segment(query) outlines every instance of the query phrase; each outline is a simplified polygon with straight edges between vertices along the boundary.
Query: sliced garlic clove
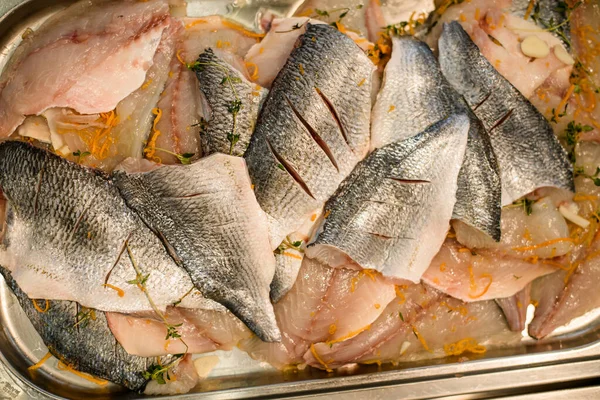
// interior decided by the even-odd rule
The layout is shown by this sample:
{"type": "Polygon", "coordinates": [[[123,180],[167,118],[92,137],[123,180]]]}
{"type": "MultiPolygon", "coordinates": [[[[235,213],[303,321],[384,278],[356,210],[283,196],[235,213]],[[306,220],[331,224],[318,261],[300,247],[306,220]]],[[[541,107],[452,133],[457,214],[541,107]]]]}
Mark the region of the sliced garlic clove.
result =
{"type": "Polygon", "coordinates": [[[544,58],[549,55],[550,49],[548,45],[544,41],[540,39],[536,36],[529,36],[521,42],[521,50],[523,53],[525,55],[532,58],[544,58]]]}
{"type": "Polygon", "coordinates": [[[575,61],[571,55],[565,50],[563,46],[559,45],[558,45],[554,47],[554,53],[557,58],[562,62],[567,65],[574,65],[575,61]]]}

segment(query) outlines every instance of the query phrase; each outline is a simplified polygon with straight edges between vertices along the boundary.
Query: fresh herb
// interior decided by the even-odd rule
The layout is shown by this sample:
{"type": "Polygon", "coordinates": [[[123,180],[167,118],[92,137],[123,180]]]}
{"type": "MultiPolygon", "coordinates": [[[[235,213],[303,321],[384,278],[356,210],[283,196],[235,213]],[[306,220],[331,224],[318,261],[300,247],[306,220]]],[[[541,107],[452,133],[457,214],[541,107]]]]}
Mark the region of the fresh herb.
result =
{"type": "Polygon", "coordinates": [[[578,1],[571,6],[566,2],[559,2],[554,11],[560,13],[563,20],[563,22],[557,24],[552,17],[547,21],[543,20],[540,15],[541,9],[539,0],[535,4],[533,13],[531,17],[537,24],[544,27],[546,31],[553,32],[562,39],[566,45],[570,48],[573,46],[568,37],[568,27],[571,20],[573,11],[583,4],[583,1],[578,1]]]}
{"type": "Polygon", "coordinates": [[[563,112],[556,114],[556,111],[553,107],[552,111],[552,115],[551,122],[556,123],[560,122],[558,120],[566,115],[567,115],[567,113],[568,103],[566,103],[563,112]]]}
{"type": "Polygon", "coordinates": [[[600,172],[600,167],[597,167],[597,168],[594,174],[592,175],[585,174],[584,169],[583,167],[575,167],[574,170],[574,175],[577,176],[581,176],[589,179],[592,180],[595,185],[596,186],[600,186],[600,176],[599,178],[600,172]]]}
{"type": "Polygon", "coordinates": [[[405,320],[403,316],[402,312],[399,312],[399,316],[402,321],[404,322],[405,320]]]}
{"type": "Polygon", "coordinates": [[[166,340],[173,339],[177,339],[181,338],[181,334],[176,330],[184,324],[182,323],[175,325],[168,324],[166,325],[167,329],[167,333],[165,339],[166,340]]]}
{"type": "Polygon", "coordinates": [[[580,139],[581,133],[592,131],[594,128],[588,125],[583,125],[574,121],[570,121],[567,126],[564,133],[564,138],[566,143],[570,148],[568,154],[570,161],[574,164],[576,161],[575,150],[578,143],[580,139]]]}
{"type": "Polygon", "coordinates": [[[311,20],[310,19],[309,17],[306,21],[301,24],[299,23],[294,24],[291,29],[284,31],[275,31],[275,33],[288,33],[301,28],[307,23],[311,20]]]}
{"type": "Polygon", "coordinates": [[[240,83],[242,82],[241,78],[237,77],[232,77],[228,75],[221,80],[221,84],[224,84],[228,82],[233,83],[240,83]]]}
{"type": "Polygon", "coordinates": [[[534,200],[526,199],[528,198],[523,198],[523,199],[513,202],[513,206],[516,207],[522,207],[525,212],[528,216],[532,214],[533,210],[532,211],[532,207],[535,202],[534,200]]]}
{"type": "Polygon", "coordinates": [[[225,74],[220,84],[228,84],[235,99],[225,104],[229,113],[232,114],[232,130],[227,134],[227,138],[230,143],[230,149],[229,154],[233,154],[233,148],[239,139],[240,135],[236,133],[237,125],[237,116],[242,107],[242,102],[235,88],[234,83],[240,83],[241,79],[237,77],[232,77],[226,67],[217,63],[211,62],[201,62],[197,61],[191,64],[185,64],[188,68],[196,72],[203,71],[204,66],[212,66],[221,70],[225,74]],[[239,138],[234,142],[235,137],[239,138]]]}
{"type": "Polygon", "coordinates": [[[144,293],[151,307],[164,324],[167,330],[167,334],[164,340],[177,339],[184,345],[186,350],[184,354],[177,355],[175,359],[168,364],[163,366],[159,365],[151,365],[148,370],[144,372],[145,379],[151,379],[160,384],[165,384],[164,373],[166,373],[168,379],[170,379],[168,372],[169,370],[178,364],[178,363],[188,351],[188,345],[182,338],[177,328],[183,324],[176,325],[170,324],[163,313],[158,308],[149,294],[146,284],[150,275],[151,274],[143,274],[134,257],[128,242],[126,242],[125,245],[129,259],[136,273],[136,278],[126,282],[128,283],[137,285],[140,290],[144,293]]]}
{"type": "MultiPolygon", "coordinates": [[[[339,13],[338,17],[337,22],[341,22],[342,19],[346,17],[351,10],[351,8],[345,7],[344,8],[340,8],[329,10],[314,9],[316,15],[312,17],[315,18],[319,16],[321,17],[325,17],[329,18],[332,14],[339,13]]],[[[363,7],[362,3],[353,8],[359,10],[363,8],[363,7]]]]}
{"type": "Polygon", "coordinates": [[[280,163],[279,164],[278,162],[277,167],[283,171],[285,171],[285,170],[284,166],[280,163]]]}
{"type": "Polygon", "coordinates": [[[230,156],[233,152],[233,149],[236,144],[239,140],[240,139],[240,135],[238,134],[234,134],[233,132],[229,132],[227,135],[227,139],[230,143],[230,147],[229,152],[230,156]]]}
{"type": "Polygon", "coordinates": [[[77,322],[72,326],[74,327],[85,328],[88,324],[91,319],[92,321],[96,320],[96,317],[95,312],[93,309],[89,309],[85,307],[82,307],[81,311],[79,311],[76,315],[76,320],[77,322]]]}
{"type": "Polygon", "coordinates": [[[73,156],[78,158],[77,161],[77,163],[81,163],[82,159],[91,155],[92,154],[88,151],[82,152],[80,150],[76,150],[78,151],[72,153],[73,156]]]}
{"type": "Polygon", "coordinates": [[[521,276],[518,276],[513,274],[513,276],[516,280],[521,279],[521,276]]]}
{"type": "Polygon", "coordinates": [[[165,365],[156,364],[152,364],[147,370],[142,373],[143,377],[148,380],[153,380],[160,384],[166,384],[165,375],[166,372],[167,379],[171,380],[169,373],[170,370],[177,365],[179,361],[183,358],[184,354],[178,354],[172,361],[165,365]]]}
{"type": "Polygon", "coordinates": [[[275,251],[276,254],[283,254],[286,250],[291,249],[295,250],[302,253],[303,251],[301,248],[303,242],[302,240],[296,241],[291,241],[291,240],[288,235],[278,247],[275,251]]]}

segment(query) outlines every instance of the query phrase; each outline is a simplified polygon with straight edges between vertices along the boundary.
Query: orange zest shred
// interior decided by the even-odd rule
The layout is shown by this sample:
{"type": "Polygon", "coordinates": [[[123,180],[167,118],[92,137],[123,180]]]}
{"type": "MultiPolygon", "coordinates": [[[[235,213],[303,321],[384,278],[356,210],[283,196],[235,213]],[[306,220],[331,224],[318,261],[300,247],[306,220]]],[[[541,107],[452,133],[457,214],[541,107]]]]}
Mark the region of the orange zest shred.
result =
{"type": "Polygon", "coordinates": [[[366,82],[366,78],[364,78],[358,83],[358,87],[361,87],[366,82]]]}
{"type": "Polygon", "coordinates": [[[302,76],[303,74],[304,76],[305,72],[304,68],[302,64],[303,63],[299,63],[298,66],[299,70],[302,76]]]}
{"type": "Polygon", "coordinates": [[[480,9],[478,8],[477,7],[475,11],[474,18],[475,20],[479,20],[480,16],[480,9]]]}
{"type": "Polygon", "coordinates": [[[34,371],[40,368],[52,355],[50,352],[47,352],[38,362],[33,365],[29,367],[28,366],[28,371],[34,371]]]}
{"type": "Polygon", "coordinates": [[[466,338],[453,343],[444,345],[444,350],[447,355],[450,356],[452,355],[457,356],[467,352],[478,354],[482,354],[487,351],[486,347],[477,343],[477,341],[473,338],[466,338]]]}
{"type": "Polygon", "coordinates": [[[370,330],[371,326],[371,324],[368,325],[355,331],[350,332],[347,334],[343,336],[333,340],[328,341],[324,342],[329,345],[330,345],[341,342],[358,335],[359,334],[367,330],[370,330]]]}
{"type": "Polygon", "coordinates": [[[153,122],[152,133],[144,150],[144,154],[147,158],[155,161],[159,163],[161,162],[160,158],[155,156],[156,150],[156,143],[157,139],[161,134],[160,130],[157,130],[156,127],[158,123],[162,117],[162,110],[159,108],[153,108],[152,112],[156,117],[153,122]]]}
{"type": "Polygon", "coordinates": [[[101,286],[106,287],[112,289],[116,291],[119,297],[124,297],[125,293],[124,290],[123,290],[120,288],[111,284],[104,284],[101,286]]]}
{"type": "Polygon", "coordinates": [[[303,258],[302,256],[288,252],[283,252],[282,255],[292,258],[300,260],[304,259],[303,258]]]}
{"type": "Polygon", "coordinates": [[[561,101],[554,111],[554,116],[557,121],[561,119],[560,115],[559,115],[566,105],[569,99],[573,94],[575,89],[575,85],[571,84],[566,94],[561,101]]]}
{"type": "Polygon", "coordinates": [[[317,214],[312,214],[311,219],[312,223],[313,222],[316,220],[317,216],[317,214]]]}
{"type": "Polygon", "coordinates": [[[400,299],[399,304],[403,304],[406,302],[406,298],[404,294],[398,285],[395,285],[395,290],[396,296],[400,299]]]}
{"type": "Polygon", "coordinates": [[[558,239],[553,239],[536,245],[519,247],[513,247],[512,250],[520,252],[523,252],[530,251],[550,246],[557,243],[566,242],[570,242],[574,244],[575,240],[571,238],[556,238],[558,239]]]}
{"type": "Polygon", "coordinates": [[[185,62],[181,56],[182,49],[178,49],[176,53],[176,57],[180,63],[187,67],[188,64],[185,62]]]}
{"type": "Polygon", "coordinates": [[[148,79],[141,87],[142,90],[144,90],[148,88],[151,84],[153,81],[152,79],[148,79]]]}
{"type": "Polygon", "coordinates": [[[390,105],[389,110],[388,108],[388,113],[393,111],[397,108],[393,105],[390,105]]]}
{"type": "Polygon", "coordinates": [[[108,384],[108,381],[100,378],[95,377],[89,374],[78,371],[73,368],[69,365],[65,363],[62,360],[57,363],[57,368],[62,371],[67,371],[88,381],[96,384],[100,386],[104,386],[108,384]]]}
{"type": "Polygon", "coordinates": [[[375,303],[377,304],[374,304],[375,309],[380,309],[381,305],[379,303],[375,303]]]}
{"type": "Polygon", "coordinates": [[[45,300],[45,308],[43,309],[41,309],[37,303],[36,299],[31,299],[32,302],[34,307],[37,311],[41,313],[45,313],[49,310],[50,306],[50,301],[46,299],[45,300]]]}
{"type": "Polygon", "coordinates": [[[441,272],[445,272],[446,271],[446,267],[447,267],[446,263],[441,263],[439,268],[441,272]]]}
{"type": "Polygon", "coordinates": [[[377,276],[379,273],[378,271],[370,269],[365,269],[361,271],[364,275],[368,276],[372,281],[375,281],[377,276]]]}
{"type": "Polygon", "coordinates": [[[536,1],[537,0],[530,0],[527,8],[524,17],[525,20],[529,19],[530,16],[534,8],[536,1]]]}
{"type": "Polygon", "coordinates": [[[441,306],[445,306],[446,307],[450,310],[459,312],[461,315],[465,316],[468,314],[468,310],[463,306],[454,307],[448,304],[444,301],[440,303],[441,306]]]}
{"type": "Polygon", "coordinates": [[[257,64],[247,61],[244,63],[248,71],[251,80],[254,81],[258,79],[259,75],[258,76],[259,73],[257,64]]]}
{"type": "Polygon", "coordinates": [[[189,29],[197,25],[206,23],[207,21],[204,19],[197,19],[185,25],[185,28],[188,29],[189,29]]]}
{"type": "Polygon", "coordinates": [[[336,27],[341,33],[346,34],[347,34],[347,30],[346,28],[341,22],[337,21],[338,22],[335,22],[336,27]]]}
{"type": "Polygon", "coordinates": [[[337,326],[334,324],[332,324],[329,326],[328,333],[331,335],[335,334],[335,333],[337,330],[337,326]]]}
{"type": "MultiPolygon", "coordinates": [[[[468,296],[472,299],[476,299],[482,297],[489,289],[493,281],[493,279],[491,275],[487,273],[483,273],[478,279],[488,279],[488,282],[482,291],[478,294],[473,294],[469,293],[468,296]]],[[[468,271],[469,269],[470,288],[470,292],[475,292],[478,288],[473,271],[473,266],[469,264],[468,271]]]]}
{"type": "Polygon", "coordinates": [[[425,350],[431,353],[433,352],[429,347],[426,342],[422,335],[421,335],[417,329],[414,325],[411,325],[411,327],[413,331],[414,334],[422,345],[425,350]]]}
{"type": "Polygon", "coordinates": [[[577,202],[590,201],[597,201],[598,199],[598,197],[594,195],[589,195],[580,193],[576,193],[574,197],[573,196],[573,201],[577,202]]]}
{"type": "Polygon", "coordinates": [[[259,33],[251,31],[236,23],[228,20],[223,20],[222,23],[225,27],[233,29],[241,33],[245,36],[252,38],[259,39],[261,39],[265,37],[265,33],[259,33]]]}
{"type": "Polygon", "coordinates": [[[312,354],[319,363],[324,367],[327,372],[332,372],[332,371],[328,366],[321,358],[317,352],[313,343],[310,346],[310,350],[312,354]]]}
{"type": "Polygon", "coordinates": [[[471,250],[468,248],[461,248],[457,251],[460,253],[471,253],[471,250]]]}

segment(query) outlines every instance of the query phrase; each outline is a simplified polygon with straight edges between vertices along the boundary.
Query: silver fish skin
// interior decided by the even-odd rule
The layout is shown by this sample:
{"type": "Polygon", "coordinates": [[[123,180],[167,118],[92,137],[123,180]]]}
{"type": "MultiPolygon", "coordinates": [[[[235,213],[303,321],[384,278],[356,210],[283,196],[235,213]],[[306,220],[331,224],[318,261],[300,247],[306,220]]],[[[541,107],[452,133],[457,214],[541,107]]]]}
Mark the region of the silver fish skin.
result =
{"type": "Polygon", "coordinates": [[[202,151],[205,156],[217,152],[239,156],[243,156],[246,150],[255,127],[261,101],[267,91],[248,81],[242,73],[217,56],[213,50],[209,48],[201,54],[194,65],[194,70],[198,79],[200,90],[203,96],[203,103],[206,109],[205,114],[206,124],[201,131],[201,139],[202,151]],[[238,110],[234,119],[234,110],[237,106],[238,110]]]}
{"type": "Polygon", "coordinates": [[[550,125],[543,115],[505,79],[496,70],[485,58],[458,22],[445,24],[439,43],[441,69],[448,80],[464,98],[490,134],[491,143],[500,167],[502,187],[502,205],[509,204],[539,187],[549,186],[574,191],[573,172],[565,149],[560,145],[550,125]]]}
{"type": "MultiPolygon", "coordinates": [[[[87,318],[84,322],[80,322],[82,308],[75,302],[67,301],[50,301],[49,311],[42,313],[36,310],[31,300],[20,288],[7,269],[0,267],[0,272],[21,306],[25,314],[52,354],[79,371],[88,373],[121,385],[135,391],[141,390],[148,381],[142,375],[157,359],[129,355],[116,340],[109,329],[104,313],[99,311],[95,311],[95,319],[87,318]]],[[[172,356],[161,357],[161,362],[169,362],[172,356]]],[[[43,300],[38,300],[39,304],[43,304],[43,300]]]]}
{"type": "Polygon", "coordinates": [[[272,306],[269,300],[269,286],[274,276],[275,260],[269,241],[267,221],[254,196],[243,158],[220,154],[213,154],[190,165],[176,166],[165,166],[146,173],[130,174],[120,171],[113,174],[113,179],[127,203],[163,241],[172,256],[189,274],[194,284],[205,297],[224,305],[264,341],[278,341],[280,337],[272,306]]]}
{"type": "Polygon", "coordinates": [[[469,128],[469,118],[464,114],[453,115],[429,128],[420,134],[377,150],[357,166],[326,205],[324,224],[314,243],[308,245],[306,255],[334,267],[346,265],[351,260],[364,269],[376,269],[386,276],[418,282],[445,239],[455,202],[458,174],[464,157],[469,128]]]}
{"type": "Polygon", "coordinates": [[[330,26],[308,24],[306,33],[300,37],[299,42],[275,80],[263,107],[253,136],[245,156],[258,202],[270,218],[271,243],[274,250],[288,234],[294,232],[310,213],[319,208],[333,193],[340,183],[366,154],[369,147],[370,96],[371,78],[375,69],[372,63],[351,39],[330,26]]]}
{"type": "MultiPolygon", "coordinates": [[[[548,29],[552,27],[561,26],[564,37],[556,33],[556,29],[549,31],[562,40],[569,48],[571,37],[570,21],[567,18],[566,12],[561,10],[564,6],[565,2],[556,0],[535,1],[534,9],[529,12],[529,20],[535,23],[543,29],[548,29]]],[[[531,0],[512,0],[507,11],[511,14],[522,18],[527,14],[531,4],[531,0]]]]}
{"type": "Polygon", "coordinates": [[[423,42],[410,37],[392,37],[392,56],[385,69],[382,87],[373,108],[371,144],[372,150],[413,136],[454,113],[465,112],[469,114],[470,128],[465,158],[458,179],[457,200],[452,219],[459,219],[484,232],[497,241],[500,240],[501,186],[497,162],[486,130],[464,101],[443,76],[436,58],[428,46],[423,42]]]}
{"type": "MultiPolygon", "coordinates": [[[[289,58],[275,80],[259,116],[256,128],[245,156],[258,202],[267,215],[273,251],[290,234],[297,231],[300,226],[316,210],[320,209],[358,162],[368,153],[370,140],[371,82],[375,67],[359,47],[348,37],[330,26],[308,24],[306,31],[299,39],[289,58]]],[[[280,263],[276,280],[273,282],[274,298],[280,298],[291,286],[297,274],[300,263],[295,263],[291,269],[280,268],[286,263],[280,263]]]]}
{"type": "Polygon", "coordinates": [[[33,298],[76,301],[85,307],[108,311],[128,313],[153,310],[145,295],[137,286],[127,282],[136,279],[136,272],[131,259],[136,262],[142,274],[147,275],[146,288],[158,308],[163,310],[184,296],[193,286],[189,275],[173,261],[158,238],[125,203],[116,187],[104,175],[66,160],[54,154],[23,142],[7,141],[0,144],[0,186],[7,201],[6,227],[0,251],[0,264],[9,269],[22,290],[33,298]],[[123,297],[115,290],[102,285],[110,284],[123,290],[123,297]],[[127,245],[133,257],[128,257],[127,245]]]}

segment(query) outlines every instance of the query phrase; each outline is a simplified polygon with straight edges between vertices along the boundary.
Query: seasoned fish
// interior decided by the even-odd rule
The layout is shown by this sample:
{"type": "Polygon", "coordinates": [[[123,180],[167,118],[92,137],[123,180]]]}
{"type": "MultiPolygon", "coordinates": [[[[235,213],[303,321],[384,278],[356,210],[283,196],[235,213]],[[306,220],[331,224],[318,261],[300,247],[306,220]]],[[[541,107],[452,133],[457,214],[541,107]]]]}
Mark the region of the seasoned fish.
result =
{"type": "Polygon", "coordinates": [[[425,285],[410,285],[398,288],[398,297],[389,304],[374,323],[354,337],[338,343],[315,343],[304,356],[306,363],[314,367],[329,370],[351,363],[392,363],[437,358],[453,355],[469,355],[485,352],[487,348],[518,342],[522,335],[510,331],[498,306],[492,301],[465,303],[444,295],[425,285]]]}
{"type": "Polygon", "coordinates": [[[423,131],[433,124],[456,112],[468,112],[470,117],[470,129],[465,158],[459,176],[457,199],[453,214],[453,219],[459,219],[486,233],[496,241],[500,240],[500,215],[501,187],[497,162],[491,146],[489,136],[482,124],[471,112],[463,100],[443,76],[436,58],[426,44],[411,37],[392,37],[392,56],[386,67],[382,86],[373,109],[372,135],[371,148],[376,149],[391,143],[411,137],[423,131]]]}
{"type": "Polygon", "coordinates": [[[142,85],[164,31],[170,23],[168,4],[160,0],[153,0],[145,2],[131,1],[102,1],[89,0],[79,2],[55,14],[21,44],[0,78],[0,138],[11,134],[27,115],[36,115],[52,107],[67,107],[86,114],[112,111],[122,99],[142,85]]]}
{"type": "Polygon", "coordinates": [[[485,58],[457,21],[444,25],[444,30],[439,42],[441,68],[447,79],[466,100],[469,105],[490,133],[491,142],[499,164],[503,191],[502,204],[509,204],[539,187],[550,186],[574,191],[572,168],[565,151],[556,138],[547,120],[507,81],[503,78],[485,58]]]}
{"type": "Polygon", "coordinates": [[[157,237],[125,203],[118,190],[105,176],[23,142],[7,141],[0,144],[0,186],[7,201],[6,224],[3,242],[0,248],[0,265],[8,268],[23,291],[32,298],[76,301],[85,307],[108,311],[123,312],[152,311],[151,307],[144,293],[134,284],[128,283],[139,278],[132,261],[136,262],[145,282],[146,289],[157,307],[163,310],[184,296],[193,286],[188,274],[173,261],[157,237]]]}
{"type": "Polygon", "coordinates": [[[364,269],[375,269],[387,276],[418,282],[445,239],[454,207],[458,176],[466,146],[470,120],[465,114],[452,116],[432,126],[420,134],[400,142],[396,142],[375,151],[354,170],[326,205],[324,224],[314,243],[309,245],[306,254],[334,267],[347,262],[348,257],[364,269]]]}
{"type": "Polygon", "coordinates": [[[265,92],[247,80],[243,74],[216,55],[214,51],[209,48],[202,53],[194,65],[194,69],[199,82],[200,91],[203,95],[203,102],[206,106],[205,115],[206,124],[201,131],[201,137],[202,151],[205,156],[218,152],[242,157],[247,148],[255,126],[261,100],[265,92]]]}
{"type": "Polygon", "coordinates": [[[243,159],[221,154],[214,154],[190,165],[178,166],[166,166],[146,173],[130,174],[120,171],[116,172],[113,179],[127,203],[162,240],[172,256],[189,274],[194,284],[204,296],[224,305],[264,341],[277,341],[280,337],[269,298],[269,285],[274,275],[275,261],[269,240],[267,221],[254,196],[243,159]]]}
{"type": "Polygon", "coordinates": [[[156,313],[149,313],[145,316],[136,316],[117,313],[105,313],[110,330],[117,340],[129,354],[147,357],[152,357],[183,353],[197,354],[219,350],[231,350],[240,340],[252,336],[251,332],[236,318],[230,313],[225,310],[221,311],[194,309],[187,309],[179,307],[168,307],[165,317],[170,325],[177,326],[177,330],[185,344],[178,339],[167,338],[167,329],[163,321],[157,318],[156,313]]]}
{"type": "Polygon", "coordinates": [[[310,258],[305,258],[294,286],[281,301],[274,306],[279,326],[282,332],[282,341],[278,343],[265,343],[254,337],[242,341],[239,346],[253,358],[270,363],[277,368],[283,368],[288,365],[301,363],[303,355],[309,348],[311,343],[320,342],[338,342],[355,335],[378,318],[388,303],[395,298],[395,287],[381,275],[373,271],[356,271],[346,268],[332,269],[310,258]]]}
{"type": "MultiPolygon", "coordinates": [[[[130,355],[116,342],[108,327],[104,313],[92,310],[84,311],[77,303],[69,301],[50,301],[48,310],[44,313],[37,311],[31,300],[19,287],[8,270],[0,267],[0,272],[15,295],[25,314],[52,354],[76,370],[94,375],[124,386],[132,390],[139,390],[143,388],[147,380],[142,374],[156,361],[156,358],[146,358],[130,355]],[[85,315],[85,312],[95,312],[95,319],[85,315]]],[[[166,357],[161,360],[167,363],[170,357],[166,357]]],[[[44,302],[37,300],[40,304],[44,302]]]]}
{"type": "Polygon", "coordinates": [[[375,68],[371,62],[352,40],[331,26],[308,24],[307,28],[275,81],[259,116],[256,128],[245,156],[258,202],[268,216],[272,249],[276,249],[287,235],[298,230],[301,224],[320,208],[335,191],[339,184],[365,155],[369,147],[369,127],[371,104],[371,78],[375,68]]]}

